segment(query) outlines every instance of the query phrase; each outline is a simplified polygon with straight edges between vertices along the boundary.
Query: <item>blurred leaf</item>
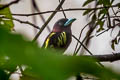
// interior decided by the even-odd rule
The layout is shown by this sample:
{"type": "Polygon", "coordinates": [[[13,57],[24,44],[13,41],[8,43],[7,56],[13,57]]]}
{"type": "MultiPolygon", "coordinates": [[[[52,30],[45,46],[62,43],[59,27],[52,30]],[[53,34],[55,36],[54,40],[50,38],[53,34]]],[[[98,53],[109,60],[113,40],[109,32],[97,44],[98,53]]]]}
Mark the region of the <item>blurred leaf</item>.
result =
{"type": "Polygon", "coordinates": [[[120,9],[120,3],[117,4],[120,9]]]}
{"type": "Polygon", "coordinates": [[[101,0],[98,0],[96,5],[99,6],[97,5],[102,5],[103,4],[101,0]]]}
{"type": "Polygon", "coordinates": [[[114,4],[112,3],[116,0],[111,0],[110,4],[114,4]]]}
{"type": "Polygon", "coordinates": [[[105,6],[110,6],[111,4],[110,5],[110,0],[100,0],[98,1],[99,5],[103,4],[105,6]]]}
{"type": "Polygon", "coordinates": [[[118,42],[120,42],[120,36],[118,39],[118,42]]]}
{"type": "MultiPolygon", "coordinates": [[[[103,14],[100,18],[99,16],[99,20],[103,20],[106,14],[103,14]]],[[[104,19],[104,21],[105,21],[105,20],[104,19]]]]}
{"type": "Polygon", "coordinates": [[[97,16],[96,18],[96,14],[95,13],[92,17],[92,21],[95,20],[96,20],[97,16]]]}
{"type": "MultiPolygon", "coordinates": [[[[2,9],[0,10],[0,27],[4,27],[9,30],[13,29],[14,25],[13,22],[13,20],[11,20],[12,16],[9,8],[8,7],[4,9],[2,9]],[[1,18],[2,17],[10,18],[11,19],[7,19],[1,18]]],[[[1,8],[3,5],[0,5],[1,8]]]]}
{"type": "Polygon", "coordinates": [[[1,46],[0,47],[0,51],[1,55],[0,56],[5,54],[7,56],[15,63],[13,64],[20,65],[24,65],[28,66],[29,70],[26,72],[28,72],[28,76],[32,76],[31,74],[29,75],[29,72],[34,74],[33,75],[33,77],[38,76],[36,77],[38,80],[42,79],[43,80],[65,80],[69,77],[73,75],[75,75],[79,72],[90,74],[99,78],[102,80],[111,80],[115,79],[118,80],[120,79],[120,75],[116,74],[113,72],[107,69],[100,67],[98,64],[97,65],[95,60],[89,57],[81,56],[67,56],[59,54],[58,55],[58,51],[53,51],[41,49],[35,44],[32,43],[28,41],[26,41],[19,35],[14,35],[9,33],[5,31],[0,29],[0,35],[1,37],[0,42],[1,46]]]}
{"type": "Polygon", "coordinates": [[[8,74],[1,69],[0,70],[0,80],[10,80],[7,78],[9,78],[8,74]]]}
{"type": "Polygon", "coordinates": [[[118,44],[117,37],[114,39],[114,43],[117,44],[118,44]]]}
{"type": "Polygon", "coordinates": [[[16,70],[17,65],[13,63],[15,62],[7,59],[5,58],[7,57],[0,57],[0,69],[5,69],[6,71],[13,72],[16,70]]]}
{"type": "Polygon", "coordinates": [[[84,11],[83,15],[85,15],[91,12],[92,11],[94,10],[87,10],[85,11],[84,11]]]}
{"type": "Polygon", "coordinates": [[[99,11],[98,16],[99,17],[103,14],[104,15],[108,14],[107,13],[106,9],[103,9],[99,11]]]}
{"type": "Polygon", "coordinates": [[[116,38],[111,41],[112,44],[111,45],[112,49],[115,50],[115,44],[116,46],[119,42],[119,37],[117,35],[116,38]]]}
{"type": "Polygon", "coordinates": [[[103,30],[105,29],[100,27],[97,31],[98,32],[102,31],[103,30]]]}
{"type": "Polygon", "coordinates": [[[115,47],[114,42],[112,42],[111,47],[114,51],[115,49],[115,47]]]}
{"type": "Polygon", "coordinates": [[[99,32],[103,30],[105,29],[103,27],[105,20],[104,21],[98,20],[97,24],[100,25],[100,28],[96,31],[99,32]]]}
{"type": "Polygon", "coordinates": [[[43,79],[39,79],[35,77],[27,75],[25,75],[21,77],[20,80],[41,80],[43,79]]]}
{"type": "Polygon", "coordinates": [[[84,6],[85,6],[94,1],[96,0],[86,0],[83,5],[84,6]]]}

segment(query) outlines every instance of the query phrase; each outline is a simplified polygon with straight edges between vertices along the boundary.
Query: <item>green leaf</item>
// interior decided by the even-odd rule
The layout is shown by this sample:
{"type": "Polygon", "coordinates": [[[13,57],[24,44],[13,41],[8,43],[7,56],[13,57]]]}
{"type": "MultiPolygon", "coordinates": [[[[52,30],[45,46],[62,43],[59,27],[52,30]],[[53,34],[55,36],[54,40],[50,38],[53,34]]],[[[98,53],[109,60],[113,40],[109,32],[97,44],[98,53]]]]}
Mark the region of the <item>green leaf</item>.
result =
{"type": "Polygon", "coordinates": [[[6,72],[1,69],[0,70],[0,80],[9,80],[9,76],[6,72]]]}
{"type": "MultiPolygon", "coordinates": [[[[14,26],[13,21],[12,19],[11,21],[12,17],[9,7],[6,8],[1,10],[0,11],[0,29],[2,27],[3,28],[7,28],[5,29],[9,30],[13,29],[14,26]],[[5,17],[10,19],[1,18],[4,17],[5,17]]],[[[0,5],[1,8],[3,5],[0,5]]]]}
{"type": "Polygon", "coordinates": [[[110,6],[111,4],[110,5],[110,0],[99,0],[98,3],[100,5],[104,4],[102,5],[106,6],[110,6]]]}
{"type": "Polygon", "coordinates": [[[106,9],[103,9],[99,11],[98,14],[98,18],[102,15],[106,15],[107,13],[106,9]]]}
{"type": "Polygon", "coordinates": [[[17,65],[13,63],[15,62],[10,60],[9,59],[7,56],[0,56],[0,69],[4,69],[10,72],[14,72],[16,69],[17,65]]]}
{"type": "Polygon", "coordinates": [[[105,29],[100,27],[97,31],[98,32],[102,31],[103,30],[105,29]]]}
{"type": "Polygon", "coordinates": [[[104,31],[103,27],[105,20],[103,21],[99,21],[100,29],[101,27],[104,31]]]}
{"type": "Polygon", "coordinates": [[[83,15],[87,15],[88,14],[92,11],[94,10],[87,10],[85,11],[84,11],[83,15]]]}
{"type": "Polygon", "coordinates": [[[85,6],[94,1],[95,0],[86,0],[83,5],[84,6],[85,6]]]}
{"type": "Polygon", "coordinates": [[[96,18],[96,14],[95,13],[92,17],[92,20],[96,20],[97,16],[96,18]]]}
{"type": "Polygon", "coordinates": [[[0,44],[0,51],[1,55],[5,55],[8,56],[11,61],[13,61],[14,64],[19,65],[24,65],[28,67],[30,71],[28,71],[28,76],[32,76],[31,73],[33,73],[34,78],[35,76],[35,80],[41,80],[39,79],[46,80],[65,80],[71,76],[75,75],[80,72],[81,73],[86,73],[95,76],[101,80],[111,80],[115,79],[116,80],[120,80],[120,75],[117,74],[108,69],[100,67],[97,63],[96,65],[96,60],[91,58],[92,57],[80,56],[68,56],[60,54],[57,54],[60,52],[56,51],[46,50],[38,47],[37,45],[23,39],[22,36],[8,33],[7,31],[0,29],[0,37],[1,35],[0,44]],[[30,72],[30,75],[29,73],[30,72]]]}
{"type": "Polygon", "coordinates": [[[111,47],[114,51],[115,49],[115,47],[114,42],[112,42],[111,47]]]}
{"type": "Polygon", "coordinates": [[[103,3],[105,6],[111,6],[110,1],[111,0],[107,0],[105,1],[103,0],[103,3]]]}
{"type": "Polygon", "coordinates": [[[104,21],[98,20],[97,23],[98,26],[99,24],[100,28],[96,31],[99,32],[101,31],[104,30],[103,26],[105,22],[105,19],[104,21]]]}
{"type": "Polygon", "coordinates": [[[117,44],[118,44],[117,37],[114,39],[114,43],[117,44]]]}
{"type": "Polygon", "coordinates": [[[120,3],[117,4],[120,9],[120,3]]]}
{"type": "Polygon", "coordinates": [[[110,4],[112,5],[115,0],[111,0],[110,4]]]}

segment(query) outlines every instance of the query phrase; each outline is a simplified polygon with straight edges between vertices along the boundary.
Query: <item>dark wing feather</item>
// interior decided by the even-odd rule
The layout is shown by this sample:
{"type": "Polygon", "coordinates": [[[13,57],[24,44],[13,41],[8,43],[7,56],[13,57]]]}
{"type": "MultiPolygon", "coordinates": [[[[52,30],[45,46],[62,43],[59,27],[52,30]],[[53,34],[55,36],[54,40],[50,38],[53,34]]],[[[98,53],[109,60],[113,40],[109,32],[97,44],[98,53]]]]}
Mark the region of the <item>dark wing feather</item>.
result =
{"type": "Polygon", "coordinates": [[[57,33],[51,32],[46,39],[43,46],[44,46],[44,48],[52,47],[55,48],[59,48],[66,49],[70,43],[71,41],[71,35],[69,35],[69,34],[65,32],[60,32],[62,33],[58,32],[57,33]]]}

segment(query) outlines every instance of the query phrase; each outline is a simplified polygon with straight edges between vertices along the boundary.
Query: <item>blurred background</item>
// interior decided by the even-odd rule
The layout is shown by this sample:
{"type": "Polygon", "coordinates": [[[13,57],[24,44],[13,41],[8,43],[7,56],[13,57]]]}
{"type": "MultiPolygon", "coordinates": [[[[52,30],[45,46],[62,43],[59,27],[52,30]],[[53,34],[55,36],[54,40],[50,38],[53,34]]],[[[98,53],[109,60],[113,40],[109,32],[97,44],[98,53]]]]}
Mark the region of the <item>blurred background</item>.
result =
{"type": "MultiPolygon", "coordinates": [[[[116,28],[115,28],[112,35],[110,35],[111,31],[108,31],[101,35],[97,37],[92,38],[90,41],[89,47],[88,47],[90,51],[94,54],[98,54],[100,55],[105,54],[109,54],[113,52],[120,52],[120,45],[116,46],[116,51],[113,51],[111,48],[111,40],[116,36],[116,32],[120,31],[116,28]]],[[[83,16],[83,11],[78,10],[76,11],[66,11],[65,13],[68,19],[69,18],[76,18],[77,20],[73,23],[71,29],[72,27],[72,34],[79,38],[79,34],[82,29],[89,21],[89,17],[87,16],[83,16]]],[[[31,0],[22,0],[17,4],[13,4],[15,5],[10,6],[11,12],[14,14],[28,14],[37,12],[35,11],[31,2],[31,0]]],[[[31,26],[26,24],[22,24],[18,22],[14,21],[15,27],[14,25],[15,32],[23,35],[25,39],[27,37],[31,42],[37,33],[39,31],[37,30],[31,26]]],[[[59,0],[36,0],[37,5],[38,5],[41,12],[53,10],[58,6],[59,2],[59,0]]],[[[39,16],[40,15],[35,15],[37,16],[28,16],[30,17],[24,16],[12,16],[20,20],[27,21],[31,22],[40,27],[44,24],[39,16]]],[[[63,3],[63,7],[64,9],[75,8],[82,8],[82,6],[85,0],[66,0],[64,4],[63,3]]],[[[107,62],[104,62],[105,66],[109,67],[118,72],[120,72],[120,61],[116,61],[111,63],[107,62]]],[[[53,18],[48,25],[50,28],[51,31],[52,29],[54,24],[58,19],[63,18],[64,18],[64,16],[62,12],[58,12],[53,18]]],[[[41,47],[45,39],[50,32],[49,32],[46,27],[45,29],[42,33],[37,40],[41,47]]],[[[74,39],[72,39],[72,42],[69,47],[65,53],[65,54],[72,55],[74,53],[75,47],[77,43],[78,42],[74,39]]],[[[45,13],[47,14],[42,14],[46,21],[48,19],[51,14],[52,13],[45,13]]],[[[82,33],[81,42],[84,37],[85,37],[86,33],[86,31],[90,28],[86,28],[82,33]]],[[[8,3],[14,0],[1,0],[1,3],[8,3]]],[[[94,7],[94,3],[92,3],[87,7],[94,7]]],[[[95,31],[94,33],[93,31],[93,35],[96,35],[95,31]]],[[[79,56],[79,53],[78,54],[79,56]]]]}

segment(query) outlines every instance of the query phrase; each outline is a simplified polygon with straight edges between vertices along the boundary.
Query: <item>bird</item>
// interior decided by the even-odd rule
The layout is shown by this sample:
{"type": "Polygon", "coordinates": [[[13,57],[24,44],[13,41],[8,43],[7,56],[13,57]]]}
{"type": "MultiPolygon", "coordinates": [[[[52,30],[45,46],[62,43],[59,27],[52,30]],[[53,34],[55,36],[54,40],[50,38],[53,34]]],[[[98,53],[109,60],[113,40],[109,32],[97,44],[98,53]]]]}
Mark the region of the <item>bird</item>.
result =
{"type": "Polygon", "coordinates": [[[60,50],[64,52],[68,47],[70,45],[72,38],[72,34],[71,27],[72,23],[77,19],[73,18],[68,19],[66,18],[62,18],[60,19],[54,24],[53,29],[49,35],[48,35],[43,44],[43,46],[45,49],[48,48],[52,48],[60,50]]]}
{"type": "MultiPolygon", "coordinates": [[[[63,18],[61,19],[60,19],[54,24],[52,32],[48,35],[44,42],[43,46],[45,49],[48,48],[52,48],[61,50],[63,52],[68,48],[72,40],[72,33],[71,29],[72,23],[77,19],[75,18],[66,19],[68,18],[63,18]]],[[[82,80],[82,78],[79,74],[79,72],[76,76],[76,80],[82,80]]]]}

